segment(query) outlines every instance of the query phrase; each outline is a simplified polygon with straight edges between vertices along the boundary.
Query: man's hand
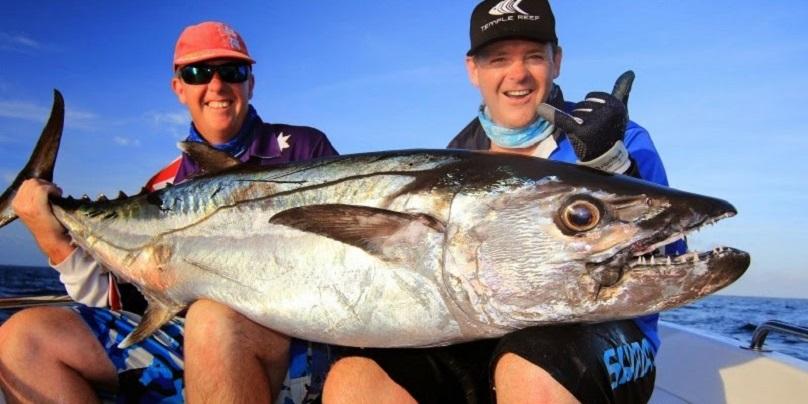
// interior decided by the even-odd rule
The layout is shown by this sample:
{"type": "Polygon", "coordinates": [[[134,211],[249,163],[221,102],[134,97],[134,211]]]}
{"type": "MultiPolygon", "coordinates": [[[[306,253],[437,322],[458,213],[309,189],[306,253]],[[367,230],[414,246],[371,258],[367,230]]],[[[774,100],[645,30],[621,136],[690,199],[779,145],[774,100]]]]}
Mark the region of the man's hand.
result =
{"type": "Polygon", "coordinates": [[[573,130],[567,133],[579,160],[583,162],[588,162],[601,156],[614,146],[617,142],[623,140],[625,129],[628,121],[626,108],[623,103],[613,96],[603,92],[590,92],[583,101],[577,103],[572,112],[572,116],[578,124],[573,130]]]}
{"type": "Polygon", "coordinates": [[[542,105],[539,109],[539,114],[554,123],[565,131],[581,164],[611,172],[623,173],[627,171],[631,163],[623,142],[624,134],[628,120],[626,104],[634,77],[633,72],[629,71],[618,77],[612,94],[601,92],[592,92],[587,95],[585,100],[576,104],[571,115],[547,106],[542,105]]]}
{"type": "Polygon", "coordinates": [[[47,255],[51,263],[56,264],[61,263],[75,248],[71,243],[71,239],[66,230],[54,216],[48,199],[50,195],[61,196],[61,190],[52,183],[38,179],[28,179],[22,183],[12,202],[12,209],[33,235],[42,251],[47,255]]]}

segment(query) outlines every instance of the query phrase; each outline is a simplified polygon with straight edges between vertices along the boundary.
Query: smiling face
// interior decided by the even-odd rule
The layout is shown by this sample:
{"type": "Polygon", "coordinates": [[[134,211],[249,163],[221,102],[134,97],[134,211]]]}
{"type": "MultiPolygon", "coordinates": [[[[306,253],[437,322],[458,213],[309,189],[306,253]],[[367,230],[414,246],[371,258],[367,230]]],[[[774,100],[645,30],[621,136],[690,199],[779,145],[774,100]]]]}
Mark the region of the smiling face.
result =
{"type": "Polygon", "coordinates": [[[554,48],[552,44],[518,39],[510,39],[489,44],[475,55],[466,58],[466,65],[470,80],[480,90],[484,103],[488,108],[491,119],[500,126],[511,128],[520,128],[526,126],[536,119],[536,108],[543,102],[548,100],[553,81],[560,74],[561,56],[561,48],[554,48]]]}
{"type": "MultiPolygon", "coordinates": [[[[191,115],[192,121],[202,137],[212,144],[219,144],[227,142],[236,135],[243,124],[248,111],[248,107],[254,85],[254,79],[251,73],[247,80],[241,83],[228,83],[223,81],[217,72],[208,84],[188,84],[179,77],[172,77],[172,88],[181,103],[187,107],[191,115]]],[[[208,65],[220,65],[234,62],[227,59],[216,59],[203,62],[208,65]]]]}

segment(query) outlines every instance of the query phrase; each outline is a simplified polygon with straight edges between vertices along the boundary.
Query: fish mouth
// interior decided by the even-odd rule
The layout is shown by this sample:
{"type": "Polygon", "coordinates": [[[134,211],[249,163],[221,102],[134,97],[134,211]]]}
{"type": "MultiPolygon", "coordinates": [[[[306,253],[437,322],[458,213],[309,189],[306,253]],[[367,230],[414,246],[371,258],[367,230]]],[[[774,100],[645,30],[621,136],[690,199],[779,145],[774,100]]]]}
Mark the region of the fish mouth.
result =
{"type": "Polygon", "coordinates": [[[686,226],[680,229],[675,229],[665,232],[658,232],[646,238],[636,241],[623,250],[618,255],[622,253],[631,257],[635,257],[639,258],[646,256],[653,258],[659,254],[653,254],[665,246],[680,240],[684,240],[686,236],[726,218],[733,217],[736,213],[732,211],[727,212],[715,217],[707,217],[686,226]]]}
{"type": "Polygon", "coordinates": [[[748,253],[731,247],[722,246],[717,247],[710,251],[702,252],[693,251],[678,255],[650,254],[639,256],[634,260],[630,261],[623,266],[628,270],[651,269],[658,269],[662,270],[669,269],[675,269],[678,267],[691,267],[700,263],[708,263],[729,258],[733,259],[744,256],[748,256],[748,253]]]}
{"type": "Polygon", "coordinates": [[[725,218],[734,216],[736,212],[727,212],[716,217],[709,217],[692,224],[682,229],[672,229],[665,232],[657,232],[648,237],[635,241],[601,262],[591,262],[587,264],[588,273],[603,287],[613,286],[624,278],[642,271],[648,271],[657,275],[684,276],[684,272],[701,265],[712,271],[728,272],[724,276],[727,280],[725,286],[741,276],[749,266],[750,258],[748,253],[731,247],[721,246],[708,251],[691,251],[666,254],[664,247],[677,242],[685,240],[686,236],[725,218]]]}
{"type": "Polygon", "coordinates": [[[614,266],[602,266],[588,270],[596,285],[592,291],[594,299],[604,305],[600,314],[605,318],[614,318],[618,313],[621,317],[630,318],[659,312],[687,304],[727,287],[741,277],[749,267],[751,260],[748,253],[729,247],[719,247],[710,251],[702,252],[690,252],[672,257],[655,255],[637,257],[624,264],[613,263],[614,266]]]}

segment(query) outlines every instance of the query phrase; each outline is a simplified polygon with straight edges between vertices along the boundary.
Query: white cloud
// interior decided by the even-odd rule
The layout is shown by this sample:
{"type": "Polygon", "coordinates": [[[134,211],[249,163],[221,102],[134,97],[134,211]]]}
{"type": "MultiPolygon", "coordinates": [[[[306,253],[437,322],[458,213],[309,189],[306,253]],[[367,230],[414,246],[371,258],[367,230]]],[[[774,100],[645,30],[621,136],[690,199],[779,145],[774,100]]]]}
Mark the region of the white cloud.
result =
{"type": "Polygon", "coordinates": [[[65,124],[67,127],[84,129],[87,130],[95,130],[101,128],[106,128],[106,125],[100,125],[98,115],[92,112],[80,110],[75,108],[66,109],[65,124]]]}
{"type": "Polygon", "coordinates": [[[0,117],[14,118],[27,120],[42,121],[49,113],[49,109],[30,102],[20,101],[0,101],[0,117]]]}
{"type": "Polygon", "coordinates": [[[6,50],[24,52],[29,52],[33,50],[38,50],[42,49],[42,44],[35,40],[23,34],[9,34],[0,32],[0,50],[6,50]]]}
{"type": "Polygon", "coordinates": [[[188,117],[187,113],[181,112],[152,112],[147,114],[147,117],[152,120],[154,124],[159,126],[166,125],[179,125],[184,126],[188,124],[188,117]]]}
{"type": "Polygon", "coordinates": [[[131,146],[136,147],[140,146],[140,141],[137,139],[133,139],[121,136],[114,136],[113,141],[118,145],[126,147],[131,146]]]}
{"type": "Polygon", "coordinates": [[[188,126],[190,121],[187,112],[151,112],[146,114],[147,119],[153,123],[153,125],[167,132],[175,139],[181,139],[187,137],[188,126]]]}
{"type": "Polygon", "coordinates": [[[79,110],[72,108],[66,111],[66,120],[87,121],[98,119],[98,115],[92,112],[79,110]]]}
{"type": "MultiPolygon", "coordinates": [[[[0,100],[0,117],[12,118],[44,123],[50,114],[51,106],[44,106],[32,102],[15,100],[9,101],[0,100]]],[[[76,128],[93,130],[99,127],[99,119],[97,114],[87,111],[74,108],[71,108],[65,111],[65,124],[70,127],[76,128]]]]}

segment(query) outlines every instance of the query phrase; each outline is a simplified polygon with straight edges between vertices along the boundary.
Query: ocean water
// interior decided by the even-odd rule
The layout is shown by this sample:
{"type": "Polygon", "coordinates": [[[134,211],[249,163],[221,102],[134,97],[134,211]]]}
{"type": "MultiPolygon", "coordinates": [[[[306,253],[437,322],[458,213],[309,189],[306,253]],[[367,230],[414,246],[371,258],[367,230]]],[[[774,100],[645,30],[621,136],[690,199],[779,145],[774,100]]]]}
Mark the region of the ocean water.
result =
{"type": "MultiPolygon", "coordinates": [[[[713,295],[691,304],[661,314],[661,319],[691,327],[738,340],[739,345],[748,346],[753,332],[757,325],[768,320],[778,320],[808,328],[808,299],[792,299],[713,295]]],[[[66,294],[58,278],[57,274],[51,268],[8,266],[0,265],[0,297],[45,294],[66,294]]],[[[776,332],[769,332],[764,348],[800,358],[808,362],[808,340],[793,336],[776,332]]],[[[0,323],[10,316],[10,310],[0,310],[0,323]]]]}
{"type": "MultiPolygon", "coordinates": [[[[769,320],[778,320],[802,327],[808,327],[808,299],[774,298],[712,295],[685,306],[661,313],[661,319],[732,338],[739,341],[739,345],[749,346],[753,332],[758,325],[769,320]]],[[[808,340],[788,334],[770,331],[762,348],[793,356],[808,361],[808,340]]],[[[662,342],[664,350],[664,338],[662,342]]]]}

